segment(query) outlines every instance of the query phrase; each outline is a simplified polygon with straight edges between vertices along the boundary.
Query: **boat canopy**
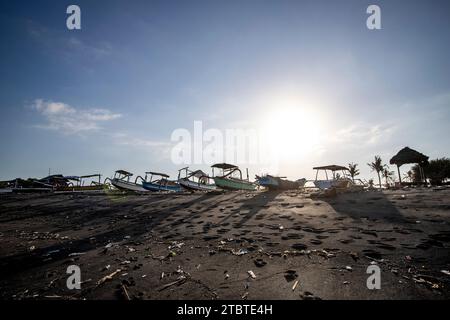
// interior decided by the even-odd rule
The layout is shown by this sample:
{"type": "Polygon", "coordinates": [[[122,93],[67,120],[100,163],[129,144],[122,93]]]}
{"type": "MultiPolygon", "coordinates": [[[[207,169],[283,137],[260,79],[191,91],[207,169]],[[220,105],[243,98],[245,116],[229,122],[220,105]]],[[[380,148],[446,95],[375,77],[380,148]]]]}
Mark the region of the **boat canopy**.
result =
{"type": "Polygon", "coordinates": [[[132,176],[133,174],[127,171],[123,170],[117,170],[116,173],[121,174],[127,176],[132,176]]]}
{"type": "Polygon", "coordinates": [[[230,164],[224,163],[218,163],[220,164],[215,164],[210,167],[215,168],[217,168],[225,170],[228,170],[238,168],[238,166],[230,164]]]}
{"type": "Polygon", "coordinates": [[[203,177],[208,175],[201,170],[196,170],[196,171],[191,174],[191,175],[196,177],[197,178],[203,177]]]}
{"type": "Polygon", "coordinates": [[[81,176],[78,178],[88,178],[97,177],[101,177],[101,174],[90,174],[92,175],[87,175],[81,176]]]}
{"type": "Polygon", "coordinates": [[[63,179],[78,181],[79,181],[81,177],[79,176],[64,176],[63,179]]]}
{"type": "Polygon", "coordinates": [[[169,175],[165,174],[166,173],[151,172],[146,172],[146,174],[155,175],[160,176],[165,178],[169,178],[169,175]]]}
{"type": "Polygon", "coordinates": [[[343,166],[335,165],[330,165],[326,166],[314,167],[313,170],[324,170],[339,171],[344,170],[348,171],[349,169],[343,166]]]}

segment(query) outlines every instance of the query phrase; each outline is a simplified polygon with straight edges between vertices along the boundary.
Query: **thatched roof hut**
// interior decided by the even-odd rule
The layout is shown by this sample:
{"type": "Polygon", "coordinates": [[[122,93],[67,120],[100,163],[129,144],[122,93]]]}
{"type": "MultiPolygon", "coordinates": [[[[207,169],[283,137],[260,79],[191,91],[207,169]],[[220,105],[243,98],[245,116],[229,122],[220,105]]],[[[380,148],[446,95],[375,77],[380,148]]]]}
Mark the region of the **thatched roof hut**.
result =
{"type": "MultiPolygon", "coordinates": [[[[401,150],[393,157],[390,160],[390,164],[394,164],[397,165],[399,178],[401,184],[400,166],[406,164],[418,164],[420,169],[422,170],[421,168],[422,166],[427,164],[428,162],[429,157],[419,152],[408,147],[406,147],[401,150]]],[[[423,172],[422,172],[422,176],[423,176],[423,172]]]]}

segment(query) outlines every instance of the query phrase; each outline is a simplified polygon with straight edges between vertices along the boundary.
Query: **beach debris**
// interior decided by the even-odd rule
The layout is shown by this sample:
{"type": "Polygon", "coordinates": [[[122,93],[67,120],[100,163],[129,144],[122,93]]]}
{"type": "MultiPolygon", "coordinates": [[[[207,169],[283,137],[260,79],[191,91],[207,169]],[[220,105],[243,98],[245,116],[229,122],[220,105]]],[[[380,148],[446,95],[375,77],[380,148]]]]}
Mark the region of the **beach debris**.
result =
{"type": "Polygon", "coordinates": [[[125,285],[122,284],[121,286],[123,294],[126,299],[127,300],[131,300],[125,285]]]}
{"type": "Polygon", "coordinates": [[[86,253],[84,252],[74,252],[76,253],[71,253],[68,255],[69,257],[76,256],[84,255],[86,253]]]}
{"type": "Polygon", "coordinates": [[[297,279],[292,287],[292,291],[296,291],[295,290],[298,285],[299,281],[297,279]]]}
{"type": "Polygon", "coordinates": [[[167,284],[163,286],[159,289],[158,290],[158,291],[162,291],[172,286],[176,285],[180,285],[187,281],[188,280],[184,277],[181,278],[177,280],[167,284]]]}
{"type": "Polygon", "coordinates": [[[335,257],[335,254],[331,253],[324,249],[323,249],[319,251],[318,250],[317,254],[323,256],[327,258],[330,258],[335,257]]]}
{"type": "Polygon", "coordinates": [[[121,269],[117,269],[117,270],[113,272],[108,275],[104,276],[104,277],[97,281],[97,286],[98,286],[109,280],[111,280],[114,276],[122,271],[121,269]]]}
{"type": "Polygon", "coordinates": [[[258,258],[254,260],[254,264],[258,267],[264,267],[267,263],[262,259],[258,258]]]}
{"type": "Polygon", "coordinates": [[[107,249],[111,248],[113,245],[113,243],[108,243],[107,246],[106,244],[104,248],[107,249]]]}
{"type": "Polygon", "coordinates": [[[352,271],[353,270],[351,266],[347,266],[344,268],[348,271],[352,271]]]}
{"type": "Polygon", "coordinates": [[[34,245],[29,247],[29,251],[34,251],[36,248],[34,245]]]}
{"type": "Polygon", "coordinates": [[[128,252],[131,252],[129,253],[134,252],[137,250],[131,247],[128,247],[128,252]]]}
{"type": "Polygon", "coordinates": [[[351,283],[348,281],[344,281],[343,283],[344,285],[348,285],[351,283]]]}
{"type": "Polygon", "coordinates": [[[162,271],[160,278],[161,279],[163,279],[165,275],[164,271],[163,273],[162,271]]]}
{"type": "Polygon", "coordinates": [[[105,266],[102,270],[102,271],[106,271],[110,269],[111,266],[109,264],[105,266]]]}
{"type": "Polygon", "coordinates": [[[251,278],[255,279],[256,277],[255,273],[251,270],[247,271],[247,272],[251,278]]]}
{"type": "Polygon", "coordinates": [[[443,273],[449,276],[450,276],[450,271],[446,270],[441,270],[441,273],[443,273]]]}
{"type": "Polygon", "coordinates": [[[179,249],[183,246],[184,246],[184,242],[181,242],[173,241],[171,245],[168,248],[168,250],[179,249]]]}
{"type": "Polygon", "coordinates": [[[247,300],[248,294],[250,293],[246,292],[245,292],[241,298],[241,299],[246,300],[247,300]]]}
{"type": "Polygon", "coordinates": [[[238,256],[239,256],[243,255],[248,254],[248,250],[246,249],[242,249],[242,248],[237,251],[233,249],[231,251],[232,254],[238,256]]]}
{"type": "Polygon", "coordinates": [[[61,251],[58,249],[49,251],[45,254],[43,255],[45,256],[49,256],[55,253],[57,253],[61,251]]]}
{"type": "Polygon", "coordinates": [[[298,275],[296,271],[294,270],[286,270],[284,276],[287,282],[289,282],[294,281],[297,277],[298,279],[298,275]]]}
{"type": "Polygon", "coordinates": [[[230,276],[227,272],[225,275],[225,280],[227,280],[230,276]]]}

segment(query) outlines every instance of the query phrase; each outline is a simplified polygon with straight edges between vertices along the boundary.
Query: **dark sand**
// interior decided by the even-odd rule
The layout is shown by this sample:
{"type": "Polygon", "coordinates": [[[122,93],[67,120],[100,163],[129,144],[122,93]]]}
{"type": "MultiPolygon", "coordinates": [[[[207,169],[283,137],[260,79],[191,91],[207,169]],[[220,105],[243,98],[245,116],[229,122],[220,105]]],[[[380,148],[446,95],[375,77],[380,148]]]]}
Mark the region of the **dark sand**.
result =
{"type": "Polygon", "coordinates": [[[323,299],[449,299],[450,276],[440,270],[450,270],[450,190],[423,189],[343,194],[333,198],[312,198],[298,192],[270,193],[231,192],[227,193],[172,195],[159,194],[141,195],[95,194],[0,194],[0,299],[209,299],[301,299],[317,297],[323,299]],[[366,286],[366,268],[375,260],[381,268],[381,290],[369,290],[366,286]],[[68,290],[66,286],[66,267],[73,264],[81,266],[82,290],[68,290]],[[286,270],[293,270],[298,277],[285,278],[286,270]],[[111,278],[103,282],[98,280],[111,274],[111,278]],[[248,270],[253,271],[256,278],[249,277],[248,270]],[[298,279],[297,288],[291,289],[298,279]]]}

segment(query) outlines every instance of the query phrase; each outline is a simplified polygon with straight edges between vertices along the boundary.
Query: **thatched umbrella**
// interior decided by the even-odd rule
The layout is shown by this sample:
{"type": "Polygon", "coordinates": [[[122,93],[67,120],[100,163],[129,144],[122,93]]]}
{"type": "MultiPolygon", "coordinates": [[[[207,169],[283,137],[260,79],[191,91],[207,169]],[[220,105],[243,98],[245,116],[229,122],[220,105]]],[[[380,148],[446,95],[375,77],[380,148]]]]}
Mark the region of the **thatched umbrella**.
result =
{"type": "Polygon", "coordinates": [[[418,164],[421,174],[421,175],[423,179],[423,175],[422,166],[428,163],[428,161],[429,157],[419,152],[408,147],[406,147],[401,150],[393,157],[390,160],[390,164],[394,164],[397,165],[400,184],[401,183],[400,166],[404,164],[418,164]]]}

